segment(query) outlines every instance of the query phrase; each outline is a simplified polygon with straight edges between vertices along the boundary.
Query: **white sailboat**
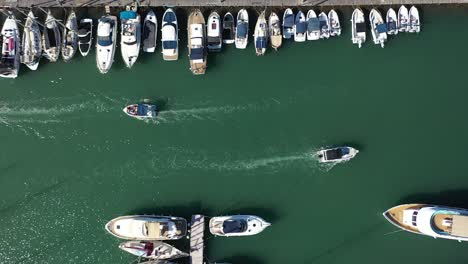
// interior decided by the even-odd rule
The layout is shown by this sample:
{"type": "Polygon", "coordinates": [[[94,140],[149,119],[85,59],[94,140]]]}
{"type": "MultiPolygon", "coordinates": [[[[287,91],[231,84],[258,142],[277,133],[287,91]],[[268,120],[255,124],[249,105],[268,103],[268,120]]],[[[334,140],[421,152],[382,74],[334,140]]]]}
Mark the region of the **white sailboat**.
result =
{"type": "Polygon", "coordinates": [[[303,42],[306,40],[307,24],[305,16],[303,12],[301,11],[299,11],[296,15],[293,29],[294,33],[294,41],[297,42],[303,42]]]}
{"type": "Polygon", "coordinates": [[[361,45],[366,41],[366,32],[365,17],[363,11],[359,8],[357,8],[353,11],[351,20],[352,24],[352,42],[353,44],[357,44],[360,49],[361,45]]]}
{"type": "Polygon", "coordinates": [[[244,49],[247,47],[248,41],[249,20],[248,13],[246,9],[242,9],[238,12],[237,19],[236,29],[235,40],[235,44],[236,48],[240,49],[244,49]]]}
{"type": "Polygon", "coordinates": [[[139,54],[141,38],[141,27],[140,16],[137,12],[137,7],[135,6],[133,7],[127,6],[125,11],[120,12],[121,28],[121,54],[126,66],[130,68],[133,66],[137,59],[139,54]]]}
{"type": "Polygon", "coordinates": [[[308,11],[306,19],[307,21],[307,40],[316,40],[320,39],[320,26],[319,20],[314,10],[312,10],[312,9],[308,11]]]}
{"type": "Polygon", "coordinates": [[[330,29],[328,16],[323,12],[322,11],[319,15],[320,36],[320,39],[328,39],[330,35],[330,29]]]}
{"type": "Polygon", "coordinates": [[[163,60],[167,61],[173,61],[178,59],[178,27],[177,18],[175,13],[172,8],[168,8],[165,12],[162,19],[161,36],[163,60]]]}
{"type": "Polygon", "coordinates": [[[58,60],[60,53],[62,41],[60,32],[57,21],[52,15],[49,9],[45,22],[45,27],[42,36],[42,48],[44,53],[44,57],[45,57],[51,62],[55,62],[58,60]]]}
{"type": "Polygon", "coordinates": [[[143,27],[143,51],[149,53],[154,53],[156,47],[157,39],[157,18],[155,14],[151,9],[147,14],[144,20],[143,27]]]}
{"type": "Polygon", "coordinates": [[[408,32],[409,30],[409,13],[407,8],[403,5],[399,8],[398,12],[397,25],[399,31],[402,32],[408,32]]]}
{"type": "Polygon", "coordinates": [[[266,51],[268,43],[268,27],[267,22],[265,16],[265,11],[263,11],[258,18],[255,28],[254,33],[254,39],[256,55],[259,56],[264,55],[266,51]]]}
{"type": "Polygon", "coordinates": [[[25,64],[29,69],[33,70],[37,69],[42,55],[41,34],[39,26],[34,15],[31,10],[28,14],[25,24],[23,33],[22,44],[21,59],[20,57],[21,63],[25,64]]]}
{"type": "Polygon", "coordinates": [[[386,19],[388,34],[390,35],[394,35],[398,34],[397,20],[397,15],[395,11],[391,8],[389,8],[386,15],[386,19]]]}
{"type": "Polygon", "coordinates": [[[387,28],[385,23],[379,11],[375,9],[372,9],[369,16],[370,23],[374,44],[381,45],[382,49],[384,46],[384,44],[387,40],[387,28]]]}
{"type": "Polygon", "coordinates": [[[92,38],[93,26],[93,20],[89,18],[84,18],[80,20],[78,32],[78,47],[80,52],[82,56],[87,56],[91,48],[92,44],[93,36],[92,38]]]}
{"type": "Polygon", "coordinates": [[[221,19],[218,13],[217,12],[213,12],[209,15],[208,19],[207,30],[207,45],[208,51],[213,52],[217,52],[221,51],[222,45],[222,38],[221,19]]]}
{"type": "Polygon", "coordinates": [[[283,16],[283,26],[282,24],[283,30],[283,38],[288,39],[289,39],[294,36],[294,29],[293,31],[294,23],[294,14],[291,8],[287,8],[284,13],[283,16]]]}
{"type": "Polygon", "coordinates": [[[333,10],[330,10],[328,14],[330,31],[330,36],[340,36],[341,34],[341,25],[339,19],[339,17],[336,11],[332,9],[333,10]]]}
{"type": "Polygon", "coordinates": [[[420,21],[418,9],[414,6],[412,6],[409,11],[409,28],[408,32],[413,33],[419,33],[420,31],[420,21]]]}
{"type": "Polygon", "coordinates": [[[20,37],[15,16],[10,12],[2,27],[1,31],[2,41],[2,52],[0,62],[0,77],[7,78],[15,78],[17,77],[20,65],[20,37]]]}
{"type": "Polygon", "coordinates": [[[78,48],[78,24],[76,15],[74,11],[72,11],[68,17],[64,27],[63,30],[63,39],[61,51],[62,55],[64,61],[67,62],[72,59],[76,52],[78,48]]]}
{"type": "Polygon", "coordinates": [[[153,259],[158,261],[163,260],[173,259],[190,256],[188,254],[180,250],[169,244],[159,241],[128,241],[122,242],[119,246],[119,248],[129,253],[141,258],[153,259]]]}
{"type": "Polygon", "coordinates": [[[281,23],[279,18],[277,14],[273,12],[272,12],[269,17],[268,24],[269,24],[269,28],[270,42],[273,49],[277,50],[282,44],[281,23]]]}
{"type": "Polygon", "coordinates": [[[99,19],[98,24],[97,32],[96,53],[96,60],[97,66],[99,70],[103,74],[108,72],[113,64],[116,47],[117,25],[117,17],[107,14],[99,19]]]}

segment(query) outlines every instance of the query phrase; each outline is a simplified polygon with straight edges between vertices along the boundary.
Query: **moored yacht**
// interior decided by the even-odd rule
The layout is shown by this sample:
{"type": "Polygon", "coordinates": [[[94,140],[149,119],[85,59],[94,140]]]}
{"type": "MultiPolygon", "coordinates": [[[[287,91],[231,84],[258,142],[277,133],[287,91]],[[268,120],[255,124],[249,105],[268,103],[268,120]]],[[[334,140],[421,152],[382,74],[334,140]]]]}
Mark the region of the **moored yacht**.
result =
{"type": "Polygon", "coordinates": [[[178,59],[178,27],[177,18],[175,13],[172,8],[168,8],[165,12],[162,19],[161,35],[162,49],[163,59],[167,61],[173,61],[178,59]]]}
{"type": "Polygon", "coordinates": [[[263,11],[258,18],[256,24],[254,32],[254,39],[256,55],[259,56],[264,55],[266,51],[268,39],[268,27],[267,22],[265,16],[265,11],[263,11]]]}
{"type": "Polygon", "coordinates": [[[207,30],[207,45],[208,51],[213,52],[217,52],[221,51],[222,45],[222,37],[221,20],[219,15],[217,12],[213,12],[209,15],[208,19],[207,30]]]}
{"type": "Polygon", "coordinates": [[[282,23],[283,31],[283,38],[288,39],[289,39],[294,36],[294,29],[293,31],[294,23],[294,14],[291,8],[287,8],[284,13],[283,16],[283,25],[282,23]]]}
{"type": "Polygon", "coordinates": [[[235,236],[246,236],[255,235],[261,232],[266,228],[272,225],[260,217],[252,215],[233,215],[231,216],[226,216],[214,217],[210,219],[209,225],[209,229],[212,234],[218,236],[224,236],[228,237],[235,236]]]}
{"type": "Polygon", "coordinates": [[[194,75],[198,75],[205,74],[206,69],[207,65],[207,57],[206,42],[205,21],[203,15],[200,10],[196,9],[189,15],[188,22],[188,49],[190,64],[190,69],[194,75]]]}
{"type": "Polygon", "coordinates": [[[398,21],[396,13],[392,8],[389,8],[386,15],[387,33],[390,35],[394,35],[398,34],[397,19],[398,21]]]}
{"type": "Polygon", "coordinates": [[[158,26],[157,19],[155,14],[151,9],[147,14],[144,20],[143,27],[143,34],[142,32],[143,38],[143,51],[148,53],[152,53],[155,51],[157,40],[157,24],[158,26]]]}
{"type": "Polygon", "coordinates": [[[312,9],[308,11],[306,19],[307,19],[307,40],[318,40],[320,37],[320,30],[319,21],[317,16],[314,10],[313,11],[312,9]]]}
{"type": "Polygon", "coordinates": [[[93,20],[89,18],[84,18],[80,20],[78,32],[78,47],[80,52],[82,56],[87,56],[91,48],[92,44],[93,36],[92,38],[93,26],[93,20]]]}
{"type": "Polygon", "coordinates": [[[276,50],[282,45],[282,41],[281,26],[280,20],[277,14],[273,12],[272,12],[269,17],[268,21],[269,27],[270,42],[273,49],[276,50]]]}
{"type": "Polygon", "coordinates": [[[323,12],[322,11],[319,15],[320,36],[320,39],[328,39],[330,35],[330,29],[328,16],[323,12]]]}
{"type": "Polygon", "coordinates": [[[34,15],[31,10],[28,14],[24,27],[22,42],[21,59],[20,59],[22,63],[32,70],[36,70],[38,67],[40,59],[42,55],[41,34],[39,26],[34,15]]]}
{"type": "Polygon", "coordinates": [[[426,204],[403,204],[392,208],[383,213],[383,216],[391,223],[397,227],[406,231],[418,234],[430,236],[436,238],[441,238],[462,241],[468,241],[468,210],[466,209],[426,204]]]}
{"type": "Polygon", "coordinates": [[[133,117],[141,120],[150,119],[154,119],[157,117],[158,111],[157,107],[155,104],[143,103],[137,103],[139,104],[134,104],[126,106],[123,110],[124,113],[131,117],[133,117]]]}
{"type": "Polygon", "coordinates": [[[344,147],[339,147],[327,149],[324,149],[317,152],[317,155],[320,163],[335,163],[344,162],[349,160],[355,157],[359,151],[358,150],[351,147],[343,146],[344,147]]]}
{"type": "Polygon", "coordinates": [[[63,59],[66,62],[73,58],[78,48],[78,34],[77,36],[78,28],[78,24],[76,15],[74,11],[72,11],[69,15],[65,24],[65,26],[63,29],[63,39],[61,51],[63,59]]]}
{"type": "Polygon", "coordinates": [[[44,57],[45,57],[51,62],[56,62],[59,58],[61,46],[61,41],[62,41],[60,32],[57,21],[52,15],[49,9],[45,22],[45,27],[42,36],[42,48],[44,53],[44,57]]]}
{"type": "Polygon", "coordinates": [[[10,12],[9,12],[6,20],[5,20],[1,30],[2,44],[2,52],[0,62],[0,77],[7,78],[15,78],[17,77],[20,65],[20,38],[16,20],[15,16],[10,12]]]}
{"type": "Polygon", "coordinates": [[[306,19],[304,13],[301,11],[300,11],[296,14],[294,26],[293,28],[294,32],[294,41],[297,42],[303,42],[306,40],[306,36],[307,26],[306,19]]]}
{"type": "Polygon", "coordinates": [[[236,48],[240,49],[244,49],[247,47],[248,41],[249,20],[248,14],[247,10],[243,9],[242,9],[238,12],[237,17],[236,31],[235,38],[235,44],[236,48]]]}
{"type": "Polygon", "coordinates": [[[353,11],[351,20],[352,24],[352,42],[353,44],[357,44],[360,49],[361,45],[366,41],[366,32],[365,17],[363,11],[359,8],[357,8],[353,11]]]}
{"type": "Polygon", "coordinates": [[[186,257],[190,255],[180,250],[169,244],[159,241],[127,241],[120,244],[119,248],[129,253],[142,258],[161,260],[175,259],[177,258],[186,257]]]}
{"type": "Polygon", "coordinates": [[[135,6],[131,7],[127,6],[125,11],[120,12],[121,28],[121,41],[120,45],[122,57],[127,67],[130,68],[133,66],[137,59],[139,54],[141,38],[141,29],[140,16],[137,12],[137,7],[135,6]]]}
{"type": "Polygon", "coordinates": [[[409,16],[408,9],[403,5],[399,8],[398,12],[397,25],[399,31],[401,32],[405,32],[409,31],[409,16]]]}
{"type": "Polygon", "coordinates": [[[180,217],[145,215],[131,215],[129,216],[124,216],[118,217],[110,221],[105,225],[105,229],[111,234],[121,239],[134,240],[143,240],[147,241],[156,240],[176,240],[184,237],[187,232],[187,223],[185,219],[180,217]]]}
{"type": "Polygon", "coordinates": [[[375,9],[372,9],[369,16],[369,20],[374,43],[377,45],[381,45],[382,49],[384,46],[385,41],[386,43],[387,37],[387,28],[385,23],[379,11],[375,9]]]}
{"type": "Polygon", "coordinates": [[[330,36],[340,36],[341,34],[341,26],[337,12],[333,9],[329,11],[328,16],[329,20],[330,36]]]}
{"type": "Polygon", "coordinates": [[[229,12],[228,12],[224,15],[223,20],[223,30],[222,37],[223,43],[228,44],[230,44],[234,43],[235,39],[235,24],[233,15],[229,12]]]}
{"type": "Polygon", "coordinates": [[[107,73],[110,69],[113,63],[116,46],[117,26],[117,17],[107,14],[99,19],[98,24],[97,31],[96,54],[96,62],[100,73],[107,73]]]}
{"type": "Polygon", "coordinates": [[[412,6],[409,11],[409,28],[408,32],[413,33],[419,33],[420,31],[420,21],[418,9],[414,6],[412,6]]]}

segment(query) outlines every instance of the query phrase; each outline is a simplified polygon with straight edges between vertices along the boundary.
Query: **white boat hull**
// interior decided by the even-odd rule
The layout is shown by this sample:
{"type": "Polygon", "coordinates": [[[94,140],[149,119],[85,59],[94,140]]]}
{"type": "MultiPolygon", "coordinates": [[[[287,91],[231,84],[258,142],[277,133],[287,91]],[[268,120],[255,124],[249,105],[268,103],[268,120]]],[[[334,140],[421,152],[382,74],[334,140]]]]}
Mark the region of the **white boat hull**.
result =
{"type": "Polygon", "coordinates": [[[365,22],[365,18],[364,14],[361,9],[357,8],[353,11],[351,22],[352,22],[351,30],[352,28],[352,42],[353,44],[357,44],[360,49],[362,45],[366,40],[366,33],[365,22]]]}
{"type": "Polygon", "coordinates": [[[105,74],[110,70],[112,65],[114,61],[114,57],[116,48],[117,24],[117,17],[108,15],[101,18],[98,23],[96,50],[96,63],[100,73],[105,74]],[[100,38],[107,38],[106,41],[101,42],[100,38]]]}
{"type": "Polygon", "coordinates": [[[249,236],[258,234],[271,225],[260,217],[251,215],[232,215],[234,216],[215,217],[211,218],[209,223],[209,227],[210,231],[213,235],[220,236],[230,237],[239,236],[249,236]]]}
{"type": "Polygon", "coordinates": [[[248,15],[247,10],[243,9],[241,9],[238,14],[237,17],[237,22],[235,38],[235,47],[238,49],[246,49],[248,42],[248,37],[249,19],[248,15]],[[241,20],[243,23],[241,24],[246,25],[246,30],[245,34],[239,35],[241,33],[239,29],[240,28],[241,20]]]}

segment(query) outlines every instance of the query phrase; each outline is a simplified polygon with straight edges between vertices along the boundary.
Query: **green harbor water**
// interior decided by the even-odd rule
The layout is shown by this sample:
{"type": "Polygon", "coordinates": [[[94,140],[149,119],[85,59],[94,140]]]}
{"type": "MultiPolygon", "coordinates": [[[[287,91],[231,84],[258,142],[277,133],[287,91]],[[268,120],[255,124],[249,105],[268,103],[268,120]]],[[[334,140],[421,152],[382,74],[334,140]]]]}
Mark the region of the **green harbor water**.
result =
{"type": "MultiPolygon", "coordinates": [[[[142,54],[132,71],[125,68],[118,49],[115,62],[109,74],[100,75],[95,65],[94,52],[85,58],[77,56],[69,63],[48,63],[43,60],[37,72],[31,72],[23,66],[18,79],[0,81],[0,263],[131,263],[135,258],[117,247],[121,241],[104,231],[104,223],[115,217],[128,214],[155,214],[185,216],[198,213],[210,216],[242,213],[260,215],[273,225],[258,236],[239,238],[214,238],[206,232],[206,260],[236,264],[333,263],[359,264],[364,263],[468,263],[467,244],[398,232],[380,214],[393,205],[408,202],[426,202],[468,208],[468,128],[467,43],[468,7],[426,7],[421,10],[423,27],[420,34],[400,34],[389,39],[384,49],[372,44],[369,31],[367,43],[360,49],[350,43],[350,8],[341,9],[343,36],[325,41],[298,43],[286,42],[278,53],[270,50],[265,57],[255,57],[252,40],[247,50],[237,50],[231,45],[218,54],[209,55],[207,75],[195,77],[190,73],[185,45],[185,24],[181,25],[181,49],[179,62],[163,62],[159,49],[154,55],[142,54]],[[319,165],[312,156],[321,146],[352,145],[362,150],[352,162],[331,167],[319,165]],[[157,122],[145,122],[126,117],[121,108],[147,97],[158,102],[162,110],[157,122]]],[[[176,242],[181,249],[188,250],[188,239],[176,242]]]]}

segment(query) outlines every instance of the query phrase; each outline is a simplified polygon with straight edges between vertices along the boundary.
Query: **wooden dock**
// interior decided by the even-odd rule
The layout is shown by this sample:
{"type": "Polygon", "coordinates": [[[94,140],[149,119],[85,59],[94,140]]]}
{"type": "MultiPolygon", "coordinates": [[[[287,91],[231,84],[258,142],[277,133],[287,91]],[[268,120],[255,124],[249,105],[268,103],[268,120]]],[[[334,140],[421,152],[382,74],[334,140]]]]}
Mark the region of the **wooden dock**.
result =
{"type": "Polygon", "coordinates": [[[190,264],[203,264],[203,259],[204,239],[204,229],[205,225],[204,220],[204,215],[192,215],[191,221],[190,232],[190,264]]]}

